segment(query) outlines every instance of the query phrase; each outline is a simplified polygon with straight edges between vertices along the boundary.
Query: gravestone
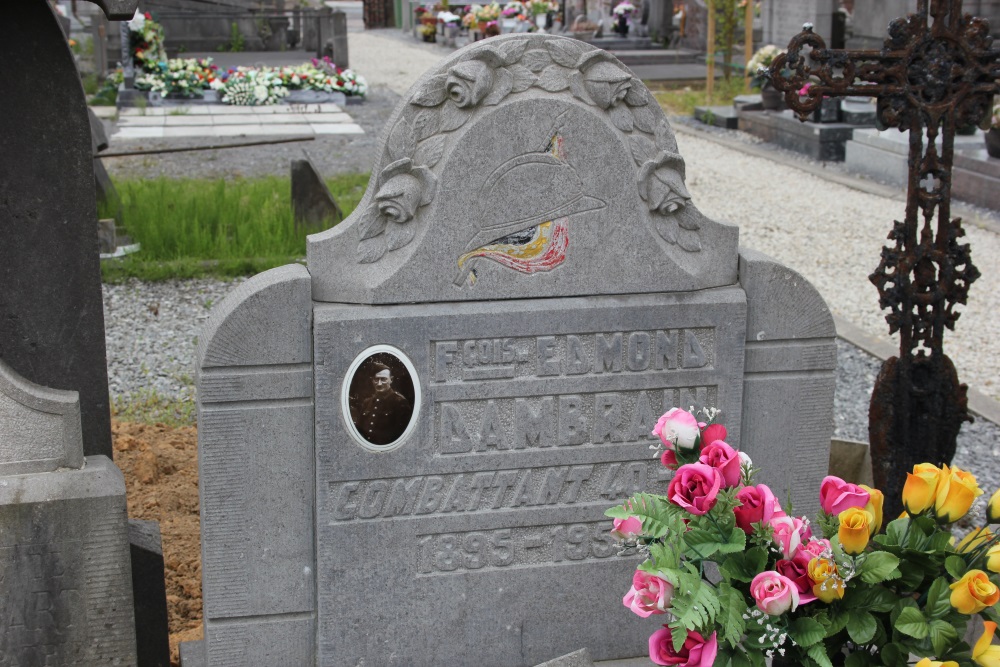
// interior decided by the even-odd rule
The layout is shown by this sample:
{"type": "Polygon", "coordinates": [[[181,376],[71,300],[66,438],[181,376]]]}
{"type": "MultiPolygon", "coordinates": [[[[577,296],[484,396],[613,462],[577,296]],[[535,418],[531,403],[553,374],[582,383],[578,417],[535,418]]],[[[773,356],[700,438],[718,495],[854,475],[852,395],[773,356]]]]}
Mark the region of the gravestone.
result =
{"type": "Polygon", "coordinates": [[[835,356],[833,320],[818,294],[800,275],[755,252],[738,248],[738,229],[703,216],[684,186],[685,165],[667,120],[644,85],[614,57],[581,41],[545,35],[510,35],[479,42],[454,53],[417,83],[389,119],[367,192],[355,212],[335,228],[309,237],[307,266],[289,265],[250,278],[218,305],[198,338],[199,452],[205,641],[184,648],[184,665],[533,665],[586,648],[595,660],[645,655],[654,620],[638,624],[620,601],[636,560],[619,556],[603,511],[637,491],[664,490],[668,474],[650,450],[656,418],[671,406],[721,407],[731,443],[748,451],[780,498],[789,490],[798,513],[816,510],[815,490],[825,473],[831,435],[835,356]]]}
{"type": "Polygon", "coordinates": [[[159,522],[134,519],[128,519],[128,529],[135,614],[135,628],[137,648],[137,667],[170,667],[170,655],[166,593],[164,574],[164,562],[159,522]]]}
{"type": "Polygon", "coordinates": [[[0,580],[3,584],[3,602],[0,606],[0,644],[4,664],[65,666],[84,665],[136,665],[124,477],[105,455],[84,456],[80,405],[77,392],[45,388],[27,381],[0,359],[0,527],[0,580]]]}
{"type": "Polygon", "coordinates": [[[839,8],[839,0],[769,0],[761,6],[763,31],[762,35],[764,44],[785,45],[790,39],[801,31],[804,23],[811,23],[818,34],[831,35],[834,14],[839,8]]]}
{"type": "Polygon", "coordinates": [[[0,281],[0,358],[30,381],[40,385],[79,392],[85,454],[111,455],[110,418],[96,219],[96,206],[91,131],[84,94],[72,55],[51,8],[42,0],[19,0],[8,7],[0,27],[0,53],[5,64],[0,79],[0,118],[5,119],[0,141],[0,281]],[[44,71],[41,77],[26,73],[44,71]]]}
{"type": "MultiPolygon", "coordinates": [[[[851,49],[882,49],[889,24],[893,20],[913,12],[915,6],[913,0],[855,0],[851,23],[852,27],[852,34],[845,45],[851,49]]],[[[1000,0],[964,0],[963,9],[966,13],[989,20],[992,35],[1000,37],[1000,0]]],[[[785,41],[776,43],[785,44],[790,37],[786,37],[785,41]]],[[[828,34],[817,30],[817,34],[828,34]]]]}
{"type": "Polygon", "coordinates": [[[305,159],[291,160],[291,198],[296,227],[316,231],[320,231],[340,222],[343,218],[343,214],[318,170],[307,155],[305,159]]]}

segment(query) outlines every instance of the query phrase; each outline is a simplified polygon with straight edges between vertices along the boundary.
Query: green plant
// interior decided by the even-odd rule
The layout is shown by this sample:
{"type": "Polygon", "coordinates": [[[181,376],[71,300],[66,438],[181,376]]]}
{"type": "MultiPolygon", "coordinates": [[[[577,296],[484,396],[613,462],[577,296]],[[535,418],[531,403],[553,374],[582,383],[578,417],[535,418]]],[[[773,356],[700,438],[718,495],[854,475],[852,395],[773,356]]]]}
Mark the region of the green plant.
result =
{"type": "Polygon", "coordinates": [[[237,22],[232,22],[230,28],[230,39],[226,49],[231,52],[243,52],[245,49],[245,38],[240,30],[237,22]]]}
{"type": "Polygon", "coordinates": [[[197,420],[197,410],[193,397],[173,398],[162,395],[154,389],[143,389],[135,394],[112,397],[112,416],[123,421],[153,424],[160,423],[173,427],[194,425],[197,420]]]}
{"type": "MultiPolygon", "coordinates": [[[[141,252],[101,263],[105,281],[116,282],[132,276],[149,281],[206,275],[227,276],[248,275],[297,260],[305,255],[305,233],[296,230],[291,209],[289,178],[269,178],[228,180],[159,179],[115,181],[122,205],[122,221],[133,240],[141,245],[141,252]]],[[[328,187],[346,215],[353,211],[363,194],[368,182],[368,174],[346,174],[329,179],[328,187]]],[[[100,210],[99,214],[105,218],[110,211],[100,210]]]]}
{"type": "Polygon", "coordinates": [[[81,77],[82,84],[85,94],[89,96],[94,96],[100,90],[101,84],[99,77],[96,73],[91,72],[86,74],[81,77]]]}
{"type": "MultiPolygon", "coordinates": [[[[704,84],[698,84],[675,88],[666,87],[654,90],[654,96],[668,115],[692,116],[696,106],[704,106],[708,103],[704,84]]],[[[736,96],[743,93],[743,83],[741,79],[735,78],[727,82],[725,80],[717,81],[712,95],[712,105],[730,105],[736,96]]]]}

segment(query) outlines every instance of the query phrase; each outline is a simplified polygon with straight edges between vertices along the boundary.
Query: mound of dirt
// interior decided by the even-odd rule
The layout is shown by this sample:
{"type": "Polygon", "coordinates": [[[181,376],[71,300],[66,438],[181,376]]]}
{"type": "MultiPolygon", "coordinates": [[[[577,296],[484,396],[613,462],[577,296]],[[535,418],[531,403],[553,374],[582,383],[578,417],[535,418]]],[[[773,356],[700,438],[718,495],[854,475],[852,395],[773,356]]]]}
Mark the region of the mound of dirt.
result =
{"type": "Polygon", "coordinates": [[[179,666],[178,647],[179,642],[201,639],[203,635],[202,624],[200,537],[198,494],[197,435],[195,427],[172,428],[162,424],[154,425],[113,421],[112,428],[115,462],[122,471],[126,480],[128,513],[131,518],[159,521],[163,547],[172,665],[179,666]]]}

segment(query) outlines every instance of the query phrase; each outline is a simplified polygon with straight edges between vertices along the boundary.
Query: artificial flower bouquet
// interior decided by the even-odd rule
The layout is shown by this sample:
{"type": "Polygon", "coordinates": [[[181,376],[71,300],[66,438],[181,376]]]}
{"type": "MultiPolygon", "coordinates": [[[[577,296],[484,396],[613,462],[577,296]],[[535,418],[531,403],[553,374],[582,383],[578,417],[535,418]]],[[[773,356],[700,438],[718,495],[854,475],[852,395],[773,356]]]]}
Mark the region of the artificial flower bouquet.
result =
{"type": "Polygon", "coordinates": [[[766,71],[776,57],[785,51],[774,45],[765,45],[756,51],[747,64],[745,74],[751,77],[751,86],[755,88],[762,88],[767,79],[766,71]]]}
{"type": "MultiPolygon", "coordinates": [[[[712,422],[718,411],[705,410],[703,422],[690,412],[674,408],[660,418],[653,433],[662,441],[661,463],[675,471],[664,495],[640,494],[607,512],[625,549],[645,556],[622,603],[642,618],[660,614],[667,622],[649,638],[649,656],[655,664],[685,667],[764,667],[768,658],[780,658],[808,667],[906,666],[915,655],[918,667],[1000,667],[1000,646],[991,645],[998,618],[1000,539],[986,527],[975,529],[956,545],[949,527],[969,512],[982,492],[972,474],[948,465],[919,464],[908,474],[903,493],[904,513],[881,529],[883,496],[879,490],[828,475],[819,488],[821,512],[815,524],[783,507],[767,485],[753,483],[757,470],[749,458],[726,444],[726,427],[712,422]],[[985,630],[971,648],[963,639],[971,617],[982,616],[985,630]]],[[[988,501],[987,523],[1000,523],[1000,490],[988,501]]]]}

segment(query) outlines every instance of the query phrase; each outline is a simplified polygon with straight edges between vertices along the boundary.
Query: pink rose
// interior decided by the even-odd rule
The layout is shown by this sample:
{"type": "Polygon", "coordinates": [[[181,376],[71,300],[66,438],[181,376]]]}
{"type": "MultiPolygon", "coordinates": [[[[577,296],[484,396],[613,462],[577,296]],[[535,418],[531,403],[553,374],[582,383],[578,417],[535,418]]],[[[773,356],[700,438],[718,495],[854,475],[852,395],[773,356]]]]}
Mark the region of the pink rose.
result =
{"type": "Polygon", "coordinates": [[[661,614],[667,612],[673,592],[672,584],[661,578],[638,570],[634,573],[632,586],[623,599],[623,604],[640,617],[646,618],[653,614],[661,614]]]}
{"type": "Polygon", "coordinates": [[[734,509],[737,525],[748,534],[752,533],[752,524],[760,522],[769,523],[774,516],[785,516],[777,500],[767,485],[759,484],[755,486],[748,486],[741,488],[735,497],[742,503],[734,509]]]}
{"type": "Polygon", "coordinates": [[[712,509],[716,502],[718,493],[722,486],[723,480],[721,473],[713,467],[700,463],[694,463],[680,466],[668,487],[667,496],[669,501],[696,515],[703,515],[712,509]]]}
{"type": "Polygon", "coordinates": [[[794,584],[797,590],[799,598],[799,604],[805,604],[817,600],[812,592],[813,582],[809,575],[809,563],[814,556],[806,551],[804,544],[791,560],[783,559],[776,561],[775,570],[794,584]]]}
{"type": "Polygon", "coordinates": [[[699,633],[693,631],[689,632],[684,643],[679,651],[674,651],[670,627],[665,626],[651,635],[649,639],[649,657],[655,664],[663,666],[698,667],[712,667],[715,660],[718,648],[716,632],[712,634],[707,640],[699,633]]]}
{"type": "Polygon", "coordinates": [[[765,613],[772,616],[779,616],[788,611],[794,611],[799,603],[799,595],[797,585],[788,578],[774,571],[764,571],[755,576],[751,583],[750,591],[756,602],[758,608],[765,613]]]}
{"type": "Polygon", "coordinates": [[[838,515],[849,508],[863,508],[868,504],[870,497],[869,493],[855,484],[849,483],[836,476],[827,476],[822,481],[820,491],[820,503],[824,512],[831,515],[838,515]]]}
{"type": "Polygon", "coordinates": [[[831,552],[831,545],[829,540],[825,539],[811,539],[801,545],[799,550],[796,555],[802,554],[806,564],[813,558],[828,558],[831,552]]]}
{"type": "Polygon", "coordinates": [[[617,518],[613,519],[613,527],[611,534],[617,538],[624,540],[634,540],[637,536],[641,534],[641,520],[637,517],[631,516],[625,519],[617,518]]]}
{"type": "Polygon", "coordinates": [[[701,445],[709,444],[717,440],[725,440],[727,436],[727,431],[724,425],[718,424],[710,424],[702,429],[701,436],[701,445]]]}
{"type": "Polygon", "coordinates": [[[740,484],[741,476],[741,461],[737,452],[722,440],[715,440],[702,448],[699,461],[720,471],[726,487],[734,487],[740,484]]]}
{"type": "Polygon", "coordinates": [[[781,548],[784,558],[789,559],[793,557],[804,540],[811,537],[811,530],[801,518],[783,516],[781,517],[772,517],[769,523],[773,529],[773,541],[781,548]]]}
{"type": "Polygon", "coordinates": [[[697,420],[691,413],[677,408],[672,408],[659,419],[652,433],[659,438],[667,449],[671,449],[676,446],[682,449],[690,449],[694,447],[700,432],[697,420]]]}

